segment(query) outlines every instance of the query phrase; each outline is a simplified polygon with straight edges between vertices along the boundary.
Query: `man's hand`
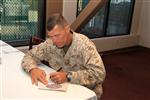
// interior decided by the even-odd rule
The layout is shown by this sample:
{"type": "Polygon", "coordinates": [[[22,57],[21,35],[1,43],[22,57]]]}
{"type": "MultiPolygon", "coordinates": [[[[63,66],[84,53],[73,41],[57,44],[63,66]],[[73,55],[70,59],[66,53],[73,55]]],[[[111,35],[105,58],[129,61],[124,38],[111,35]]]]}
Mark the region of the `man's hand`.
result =
{"type": "Polygon", "coordinates": [[[54,73],[50,73],[50,79],[56,83],[60,84],[66,82],[67,80],[67,73],[65,72],[52,72],[54,73]]]}
{"type": "Polygon", "coordinates": [[[38,80],[44,84],[45,86],[48,82],[46,78],[46,72],[45,74],[44,70],[37,68],[33,68],[33,70],[32,68],[30,72],[29,72],[31,77],[32,83],[33,84],[38,85],[38,80]]]}

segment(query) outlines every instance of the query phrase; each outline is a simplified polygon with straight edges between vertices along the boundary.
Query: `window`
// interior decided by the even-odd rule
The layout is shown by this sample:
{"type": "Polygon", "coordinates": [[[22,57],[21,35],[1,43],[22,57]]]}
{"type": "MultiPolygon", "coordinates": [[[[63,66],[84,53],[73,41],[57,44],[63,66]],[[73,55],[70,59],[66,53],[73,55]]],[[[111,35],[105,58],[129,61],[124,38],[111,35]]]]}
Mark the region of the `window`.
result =
{"type": "MultiPolygon", "coordinates": [[[[135,1],[133,0],[108,0],[108,2],[103,8],[99,10],[93,18],[84,26],[80,32],[84,34],[90,38],[96,38],[100,37],[122,35],[126,35],[130,33],[130,27],[131,23],[132,15],[134,4],[135,1]]],[[[78,0],[77,15],[81,12],[88,3],[91,0],[78,0]]]]}
{"type": "Polygon", "coordinates": [[[27,45],[29,40],[32,35],[37,35],[41,36],[42,35],[40,34],[44,33],[44,22],[45,16],[42,16],[45,14],[43,14],[45,10],[44,9],[44,1],[46,0],[1,0],[0,5],[0,31],[1,35],[0,36],[1,40],[2,40],[14,46],[25,45],[27,45]]]}

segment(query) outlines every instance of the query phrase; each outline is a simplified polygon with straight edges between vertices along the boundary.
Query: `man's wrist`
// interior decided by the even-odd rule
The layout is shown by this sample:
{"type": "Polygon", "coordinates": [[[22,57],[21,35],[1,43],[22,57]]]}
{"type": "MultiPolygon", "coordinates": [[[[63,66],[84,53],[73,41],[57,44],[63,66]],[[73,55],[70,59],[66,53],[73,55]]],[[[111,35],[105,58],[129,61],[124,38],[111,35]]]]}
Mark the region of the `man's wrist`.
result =
{"type": "Polygon", "coordinates": [[[39,69],[36,67],[32,68],[29,70],[29,73],[32,73],[30,72],[34,70],[35,69],[39,69]]]}
{"type": "Polygon", "coordinates": [[[67,74],[67,81],[70,82],[72,78],[72,74],[73,73],[69,72],[67,74]]]}

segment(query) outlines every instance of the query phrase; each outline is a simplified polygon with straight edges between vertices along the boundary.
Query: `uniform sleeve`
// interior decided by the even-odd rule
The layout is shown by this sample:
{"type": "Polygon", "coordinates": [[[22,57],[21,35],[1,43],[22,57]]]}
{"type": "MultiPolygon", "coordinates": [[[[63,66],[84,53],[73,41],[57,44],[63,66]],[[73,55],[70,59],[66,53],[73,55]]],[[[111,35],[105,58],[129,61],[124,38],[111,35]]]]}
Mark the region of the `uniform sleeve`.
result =
{"type": "Polygon", "coordinates": [[[88,87],[91,88],[96,84],[102,83],[104,81],[105,75],[106,74],[105,71],[104,65],[102,60],[99,54],[96,49],[95,45],[91,42],[89,42],[88,45],[85,44],[82,49],[82,51],[81,49],[83,59],[84,63],[83,61],[84,65],[83,63],[84,70],[79,70],[76,72],[72,72],[73,77],[71,81],[71,82],[83,85],[88,87]]]}
{"type": "Polygon", "coordinates": [[[21,64],[24,69],[28,72],[33,68],[37,67],[37,63],[38,65],[42,59],[43,60],[45,56],[46,52],[47,43],[45,42],[43,43],[42,43],[32,49],[26,53],[22,60],[22,63],[21,64]]]}

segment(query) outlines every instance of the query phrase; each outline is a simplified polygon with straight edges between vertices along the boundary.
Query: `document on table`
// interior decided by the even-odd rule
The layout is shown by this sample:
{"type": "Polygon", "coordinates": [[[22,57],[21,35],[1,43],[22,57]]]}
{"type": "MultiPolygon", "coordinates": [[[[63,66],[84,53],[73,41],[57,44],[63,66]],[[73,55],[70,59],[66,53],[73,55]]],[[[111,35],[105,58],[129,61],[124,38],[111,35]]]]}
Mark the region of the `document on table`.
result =
{"type": "Polygon", "coordinates": [[[47,85],[45,85],[41,83],[39,83],[38,88],[42,90],[48,90],[55,91],[59,91],[66,92],[67,91],[68,83],[67,82],[60,84],[55,83],[49,79],[49,81],[47,85]]]}
{"type": "Polygon", "coordinates": [[[2,48],[2,52],[5,54],[13,53],[17,52],[21,52],[20,51],[12,47],[8,46],[3,46],[2,48]]]}

